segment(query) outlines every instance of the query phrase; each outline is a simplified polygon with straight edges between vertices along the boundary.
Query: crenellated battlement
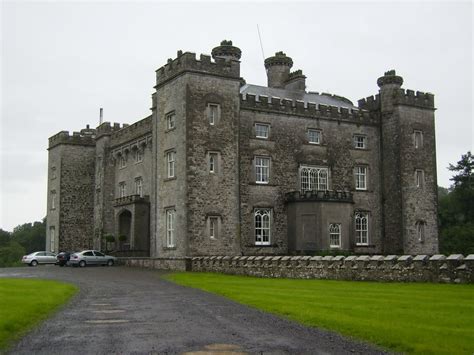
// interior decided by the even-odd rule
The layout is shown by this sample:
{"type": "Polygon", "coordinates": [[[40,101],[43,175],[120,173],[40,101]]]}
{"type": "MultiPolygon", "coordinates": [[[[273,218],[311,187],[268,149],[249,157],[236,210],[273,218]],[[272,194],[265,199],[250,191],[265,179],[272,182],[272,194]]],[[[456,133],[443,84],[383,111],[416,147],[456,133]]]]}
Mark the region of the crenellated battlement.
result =
{"type": "Polygon", "coordinates": [[[430,93],[426,93],[407,89],[400,89],[394,92],[394,104],[412,106],[418,107],[422,108],[435,109],[434,104],[434,95],[430,93]]]}
{"type": "Polygon", "coordinates": [[[310,118],[325,118],[371,124],[376,124],[377,120],[371,116],[369,112],[365,110],[350,109],[341,107],[324,105],[315,103],[276,97],[270,97],[262,95],[246,94],[241,94],[241,108],[248,109],[294,115],[310,118]]]}
{"type": "Polygon", "coordinates": [[[370,111],[375,111],[380,109],[380,95],[378,94],[374,96],[369,96],[369,97],[358,100],[358,108],[370,111]]]}
{"type": "Polygon", "coordinates": [[[104,122],[96,128],[96,138],[100,138],[102,136],[107,135],[111,135],[111,134],[120,130],[128,126],[128,124],[124,124],[122,125],[119,123],[115,123],[115,121],[112,125],[110,122],[104,122]]]}
{"type": "Polygon", "coordinates": [[[151,133],[152,129],[152,116],[149,116],[131,125],[124,124],[121,129],[113,131],[111,137],[111,146],[115,146],[120,145],[130,140],[135,139],[144,135],[151,133]]]}
{"type": "Polygon", "coordinates": [[[49,138],[49,142],[48,149],[50,149],[61,144],[76,145],[91,146],[95,145],[95,140],[96,130],[89,128],[88,124],[87,127],[79,132],[72,132],[72,134],[68,131],[62,131],[56,134],[49,138]]]}
{"type": "Polygon", "coordinates": [[[214,61],[209,55],[201,54],[198,60],[195,53],[178,51],[176,59],[168,59],[167,64],[156,70],[156,88],[176,76],[185,72],[196,72],[238,79],[240,79],[240,61],[232,59],[230,60],[220,57],[216,57],[214,61]]]}

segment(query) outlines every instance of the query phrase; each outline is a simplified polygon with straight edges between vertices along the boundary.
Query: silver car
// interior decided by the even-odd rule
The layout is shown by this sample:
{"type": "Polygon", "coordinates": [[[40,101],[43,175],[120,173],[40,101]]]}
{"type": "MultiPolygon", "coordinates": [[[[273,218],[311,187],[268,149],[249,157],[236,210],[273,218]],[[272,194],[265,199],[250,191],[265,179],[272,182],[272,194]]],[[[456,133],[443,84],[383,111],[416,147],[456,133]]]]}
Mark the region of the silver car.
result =
{"type": "Polygon", "coordinates": [[[23,256],[22,261],[22,263],[28,264],[30,266],[36,266],[39,264],[55,264],[57,260],[56,258],[56,254],[51,252],[43,251],[37,251],[39,252],[34,252],[30,254],[23,256]]]}
{"type": "Polygon", "coordinates": [[[78,252],[71,254],[68,264],[73,266],[77,266],[84,267],[87,265],[106,265],[110,266],[114,265],[115,261],[116,261],[116,257],[108,255],[106,255],[101,252],[94,250],[83,250],[85,251],[78,252]]]}

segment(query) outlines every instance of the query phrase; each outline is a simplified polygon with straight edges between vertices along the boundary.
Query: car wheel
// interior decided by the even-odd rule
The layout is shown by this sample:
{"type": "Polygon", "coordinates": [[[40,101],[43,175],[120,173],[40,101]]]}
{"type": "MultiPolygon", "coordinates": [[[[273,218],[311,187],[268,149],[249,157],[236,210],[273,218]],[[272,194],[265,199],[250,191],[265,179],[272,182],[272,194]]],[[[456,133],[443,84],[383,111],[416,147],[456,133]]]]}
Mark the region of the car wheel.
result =
{"type": "Polygon", "coordinates": [[[33,266],[37,266],[38,264],[39,263],[35,260],[31,261],[30,265],[33,266]]]}
{"type": "Polygon", "coordinates": [[[64,267],[66,265],[62,263],[59,263],[59,264],[60,267],[64,267]]]}
{"type": "Polygon", "coordinates": [[[83,260],[82,259],[79,263],[80,268],[81,267],[85,267],[86,266],[86,262],[83,260]]]}
{"type": "Polygon", "coordinates": [[[112,260],[108,260],[107,265],[108,266],[113,266],[114,265],[114,261],[112,260]]]}

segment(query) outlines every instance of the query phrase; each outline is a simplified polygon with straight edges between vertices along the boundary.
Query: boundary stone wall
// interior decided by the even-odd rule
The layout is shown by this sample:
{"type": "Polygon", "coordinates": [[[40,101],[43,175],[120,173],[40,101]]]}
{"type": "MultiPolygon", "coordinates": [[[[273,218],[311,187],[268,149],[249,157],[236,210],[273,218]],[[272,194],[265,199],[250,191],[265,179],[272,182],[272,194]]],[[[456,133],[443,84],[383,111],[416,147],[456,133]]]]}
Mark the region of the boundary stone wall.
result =
{"type": "Polygon", "coordinates": [[[120,261],[123,265],[168,270],[206,272],[216,272],[228,274],[264,277],[287,278],[322,279],[362,281],[403,282],[467,283],[474,283],[474,253],[465,257],[459,254],[454,254],[449,256],[441,255],[430,256],[426,255],[405,255],[401,256],[393,255],[384,256],[380,255],[368,256],[303,256],[206,256],[187,258],[121,258],[120,261]]]}

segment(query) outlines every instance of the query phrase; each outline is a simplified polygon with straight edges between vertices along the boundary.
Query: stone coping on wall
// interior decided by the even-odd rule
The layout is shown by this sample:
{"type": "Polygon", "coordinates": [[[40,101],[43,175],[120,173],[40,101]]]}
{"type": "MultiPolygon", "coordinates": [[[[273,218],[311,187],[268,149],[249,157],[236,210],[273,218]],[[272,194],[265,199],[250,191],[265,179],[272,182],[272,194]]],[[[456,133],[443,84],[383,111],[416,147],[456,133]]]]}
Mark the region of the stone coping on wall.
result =
{"type": "Polygon", "coordinates": [[[363,281],[406,282],[470,283],[474,282],[474,254],[467,255],[455,254],[447,256],[438,254],[436,255],[388,255],[316,256],[204,256],[173,258],[119,258],[119,262],[124,265],[169,270],[208,272],[217,272],[230,274],[264,277],[293,278],[346,280],[363,281]]]}

